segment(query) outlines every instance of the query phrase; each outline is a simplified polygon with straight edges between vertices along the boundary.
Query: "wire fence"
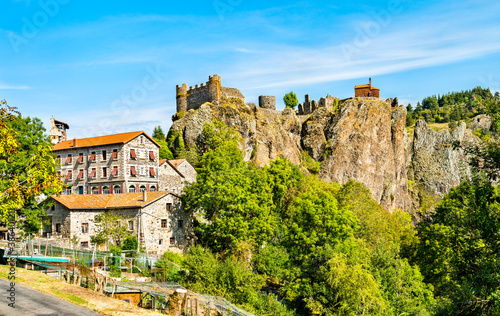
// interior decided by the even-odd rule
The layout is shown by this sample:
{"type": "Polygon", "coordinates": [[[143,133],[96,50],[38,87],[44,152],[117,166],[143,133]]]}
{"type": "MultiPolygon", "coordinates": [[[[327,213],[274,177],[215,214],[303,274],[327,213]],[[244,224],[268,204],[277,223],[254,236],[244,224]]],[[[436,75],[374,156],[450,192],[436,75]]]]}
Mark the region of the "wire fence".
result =
{"type": "MultiPolygon", "coordinates": [[[[67,258],[69,262],[55,263],[30,261],[31,269],[36,270],[64,281],[108,294],[123,290],[140,293],[140,306],[162,311],[166,311],[170,297],[178,289],[185,290],[182,286],[174,282],[168,282],[168,270],[183,269],[172,262],[161,268],[155,268],[155,263],[160,259],[156,256],[132,251],[124,252],[119,256],[107,251],[100,251],[96,249],[83,249],[79,247],[75,247],[67,242],[49,239],[35,238],[16,243],[15,249],[18,255],[67,258]],[[133,280],[134,276],[140,276],[148,282],[127,281],[120,281],[116,278],[107,278],[113,270],[129,272],[128,276],[133,280]]],[[[216,312],[222,315],[249,316],[254,315],[239,308],[222,297],[205,295],[186,290],[188,294],[183,305],[182,314],[192,316],[204,315],[208,313],[216,312]]],[[[0,241],[0,247],[7,247],[0,241]]]]}

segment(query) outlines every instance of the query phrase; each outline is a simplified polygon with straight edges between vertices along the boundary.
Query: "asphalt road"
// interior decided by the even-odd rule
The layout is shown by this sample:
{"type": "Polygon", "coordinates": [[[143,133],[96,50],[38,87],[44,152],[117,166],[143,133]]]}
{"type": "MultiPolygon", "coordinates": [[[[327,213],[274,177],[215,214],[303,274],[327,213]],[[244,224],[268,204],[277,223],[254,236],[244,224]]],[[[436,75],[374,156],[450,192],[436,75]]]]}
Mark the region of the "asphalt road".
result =
{"type": "Polygon", "coordinates": [[[7,292],[10,288],[10,281],[0,278],[0,316],[30,316],[34,315],[53,316],[64,316],[68,315],[73,316],[93,316],[100,315],[92,311],[69,302],[64,301],[58,298],[42,293],[19,284],[16,284],[15,289],[15,308],[7,306],[10,302],[8,298],[11,293],[7,292]]]}

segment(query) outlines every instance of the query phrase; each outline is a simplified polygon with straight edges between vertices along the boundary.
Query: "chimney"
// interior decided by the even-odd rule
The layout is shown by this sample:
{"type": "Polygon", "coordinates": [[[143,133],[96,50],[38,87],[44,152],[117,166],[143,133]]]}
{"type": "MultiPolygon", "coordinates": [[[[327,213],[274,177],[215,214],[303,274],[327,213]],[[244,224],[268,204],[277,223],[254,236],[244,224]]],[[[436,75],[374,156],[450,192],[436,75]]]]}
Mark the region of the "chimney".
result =
{"type": "Polygon", "coordinates": [[[143,192],[143,201],[146,202],[147,200],[147,193],[145,189],[143,192]]]}
{"type": "Polygon", "coordinates": [[[370,91],[372,88],[372,80],[373,79],[369,78],[369,85],[370,91]]]}

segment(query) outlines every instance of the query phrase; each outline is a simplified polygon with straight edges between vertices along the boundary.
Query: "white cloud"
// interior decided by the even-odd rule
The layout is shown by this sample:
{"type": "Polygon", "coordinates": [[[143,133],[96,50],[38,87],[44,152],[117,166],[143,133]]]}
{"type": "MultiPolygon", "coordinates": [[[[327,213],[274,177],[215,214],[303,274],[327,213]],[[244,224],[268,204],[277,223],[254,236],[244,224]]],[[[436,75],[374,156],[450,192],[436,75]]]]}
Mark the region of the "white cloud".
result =
{"type": "Polygon", "coordinates": [[[0,82],[0,90],[24,90],[31,89],[27,86],[21,86],[11,85],[1,84],[0,82]]]}

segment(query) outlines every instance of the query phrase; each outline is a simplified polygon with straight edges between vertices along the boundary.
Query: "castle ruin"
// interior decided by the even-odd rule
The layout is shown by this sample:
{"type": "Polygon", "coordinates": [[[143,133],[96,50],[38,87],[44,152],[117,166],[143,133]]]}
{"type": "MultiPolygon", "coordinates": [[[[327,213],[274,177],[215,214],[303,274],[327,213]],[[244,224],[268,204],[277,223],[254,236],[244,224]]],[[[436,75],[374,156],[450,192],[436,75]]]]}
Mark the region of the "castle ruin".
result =
{"type": "Polygon", "coordinates": [[[55,120],[53,116],[52,115],[51,121],[51,125],[49,134],[50,140],[52,144],[57,144],[63,142],[67,140],[67,134],[66,130],[70,128],[68,124],[58,120],[55,120]]]}
{"type": "Polygon", "coordinates": [[[334,104],[335,104],[335,100],[339,99],[331,96],[332,95],[327,95],[327,97],[323,98],[322,97],[319,101],[311,100],[309,95],[305,95],[305,101],[303,104],[299,104],[298,107],[298,114],[301,115],[307,115],[312,113],[316,110],[321,107],[324,107],[333,108],[334,104]]]}
{"type": "Polygon", "coordinates": [[[220,104],[221,98],[235,98],[241,100],[244,104],[245,98],[241,92],[237,89],[233,88],[222,87],[221,82],[221,77],[216,74],[212,76],[209,76],[209,80],[201,85],[191,86],[188,89],[188,84],[176,85],[177,107],[177,112],[186,111],[199,108],[203,104],[209,102],[213,104],[220,104]]]}

